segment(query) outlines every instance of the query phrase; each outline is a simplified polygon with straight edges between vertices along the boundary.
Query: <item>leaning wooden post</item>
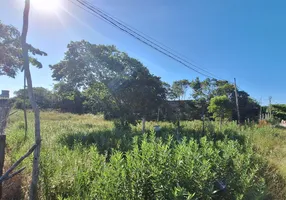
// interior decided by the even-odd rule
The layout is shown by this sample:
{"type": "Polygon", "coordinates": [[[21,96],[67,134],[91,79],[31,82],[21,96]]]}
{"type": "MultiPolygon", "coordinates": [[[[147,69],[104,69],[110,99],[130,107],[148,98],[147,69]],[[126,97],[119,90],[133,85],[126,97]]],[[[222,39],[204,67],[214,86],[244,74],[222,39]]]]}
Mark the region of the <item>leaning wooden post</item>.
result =
{"type": "Polygon", "coordinates": [[[34,112],[35,123],[34,128],[35,126],[35,144],[37,145],[34,151],[33,166],[32,173],[32,177],[29,194],[29,198],[30,200],[34,200],[38,199],[38,188],[37,186],[39,178],[39,174],[40,152],[41,144],[40,123],[40,111],[35,100],[33,93],[33,88],[32,81],[29,64],[28,46],[26,42],[27,35],[29,22],[30,0],[25,0],[25,5],[23,15],[23,26],[21,38],[22,50],[24,63],[23,65],[24,67],[27,84],[28,94],[31,105],[34,112]]]}

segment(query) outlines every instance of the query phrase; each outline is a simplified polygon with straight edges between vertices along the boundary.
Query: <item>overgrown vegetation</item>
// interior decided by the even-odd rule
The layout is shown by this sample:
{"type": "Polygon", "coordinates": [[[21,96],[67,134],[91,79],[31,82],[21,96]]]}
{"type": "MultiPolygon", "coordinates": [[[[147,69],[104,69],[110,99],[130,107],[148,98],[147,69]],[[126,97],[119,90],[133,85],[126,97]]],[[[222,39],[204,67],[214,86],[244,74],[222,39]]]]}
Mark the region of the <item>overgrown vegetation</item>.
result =
{"type": "MultiPolygon", "coordinates": [[[[266,166],[253,150],[250,141],[255,139],[258,143],[259,134],[266,134],[268,128],[256,129],[249,127],[239,129],[235,123],[224,123],[220,131],[219,124],[215,122],[207,122],[205,134],[202,134],[202,121],[182,122],[179,136],[174,132],[176,128],[172,123],[162,122],[158,123],[163,128],[158,133],[154,132],[153,128],[157,123],[149,121],[146,125],[147,134],[142,134],[140,125],[132,126],[130,130],[119,130],[115,128],[112,122],[104,120],[102,116],[96,115],[82,115],[66,114],[55,112],[42,112],[41,116],[43,140],[42,144],[40,186],[42,199],[259,199],[268,198],[270,194],[267,185],[267,179],[264,175],[266,166]],[[226,185],[226,189],[220,193],[214,194],[212,193],[220,188],[218,183],[226,185]]],[[[33,144],[32,130],[29,130],[28,140],[24,142],[24,135],[22,113],[10,117],[9,126],[7,131],[10,162],[14,161],[33,144]]],[[[31,167],[28,167],[23,175],[23,180],[29,180],[31,167]]],[[[263,152],[263,144],[255,143],[259,152],[263,152]]],[[[29,123],[32,128],[32,113],[29,113],[29,123]]],[[[21,165],[30,166],[31,161],[27,160],[21,165]]],[[[272,183],[276,188],[281,184],[281,179],[278,184],[272,183]]],[[[26,186],[24,182],[23,192],[26,186]]]]}
{"type": "MultiPolygon", "coordinates": [[[[263,108],[244,91],[238,91],[239,110],[243,126],[238,126],[231,120],[237,120],[235,102],[235,87],[227,81],[214,79],[177,80],[170,85],[153,74],[139,61],[118,50],[115,46],[92,44],[86,41],[76,41],[68,44],[64,59],[50,66],[52,76],[56,82],[52,92],[42,87],[34,88],[29,84],[29,94],[34,110],[38,110],[35,102],[44,110],[51,109],[55,111],[46,111],[41,114],[42,145],[39,195],[41,199],[286,199],[285,184],[286,171],[283,165],[284,145],[285,130],[274,128],[267,123],[275,124],[278,119],[285,117],[285,105],[270,106],[268,111],[263,108]],[[270,119],[257,125],[259,109],[263,115],[273,113],[270,119]],[[162,122],[148,122],[145,127],[145,119],[162,122]],[[154,127],[160,125],[160,130],[154,133],[154,127]],[[69,113],[84,114],[77,115],[69,113]],[[55,110],[67,113],[60,113],[55,110]]],[[[15,77],[22,69],[23,59],[20,42],[20,33],[12,26],[6,26],[0,22],[0,45],[5,50],[0,52],[0,75],[15,77]]],[[[8,158],[6,164],[10,165],[33,145],[33,115],[29,112],[29,135],[24,141],[24,125],[20,112],[10,118],[8,130],[8,158]]],[[[20,179],[24,198],[27,194],[27,186],[30,181],[31,157],[20,165],[28,167],[20,179]]],[[[27,94],[23,89],[15,93],[14,103],[16,109],[31,108],[31,104],[25,101],[27,94]]],[[[47,55],[43,52],[27,44],[28,51],[33,54],[47,55]]],[[[30,57],[30,63],[39,68],[43,66],[34,57],[30,57]]],[[[37,127],[39,131],[39,120],[36,120],[37,127]]],[[[26,67],[29,62],[26,54],[26,67]]]]}

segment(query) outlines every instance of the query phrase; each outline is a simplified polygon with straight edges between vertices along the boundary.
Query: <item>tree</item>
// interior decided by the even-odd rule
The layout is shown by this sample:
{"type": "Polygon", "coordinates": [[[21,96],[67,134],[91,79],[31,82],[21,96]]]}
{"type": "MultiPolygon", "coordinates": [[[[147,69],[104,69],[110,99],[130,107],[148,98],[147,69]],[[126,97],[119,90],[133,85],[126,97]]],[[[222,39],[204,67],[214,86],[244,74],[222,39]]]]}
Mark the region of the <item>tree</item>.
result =
{"type": "Polygon", "coordinates": [[[162,82],[162,85],[165,90],[166,94],[166,99],[169,100],[175,100],[177,98],[170,84],[166,83],[167,82],[162,82]]]}
{"type": "Polygon", "coordinates": [[[85,112],[89,112],[94,114],[103,113],[104,113],[105,119],[110,119],[114,118],[113,113],[114,115],[113,111],[115,110],[115,102],[107,87],[102,83],[98,82],[96,82],[91,85],[85,90],[83,91],[83,95],[85,99],[83,103],[84,108],[85,112]]]}
{"type": "Polygon", "coordinates": [[[200,109],[203,116],[205,113],[205,109],[209,103],[210,99],[214,96],[214,87],[216,80],[214,79],[210,79],[208,78],[203,81],[199,81],[201,80],[197,77],[196,79],[190,82],[190,86],[193,90],[192,95],[193,99],[199,103],[197,104],[201,107],[197,108],[200,109]]]}
{"type": "Polygon", "coordinates": [[[197,77],[196,79],[190,82],[190,87],[193,89],[192,96],[197,103],[197,108],[200,112],[201,114],[201,118],[203,121],[203,135],[205,131],[205,115],[207,106],[209,103],[212,96],[213,96],[214,84],[216,80],[207,78],[206,80],[202,81],[197,77]]]}
{"type": "Polygon", "coordinates": [[[22,66],[22,55],[20,39],[20,34],[18,30],[15,27],[2,24],[0,20],[0,75],[6,75],[14,78],[19,70],[22,66]]]}
{"type": "Polygon", "coordinates": [[[118,51],[115,46],[90,44],[90,43],[86,41],[80,41],[78,42],[72,42],[68,45],[68,49],[63,60],[56,64],[50,66],[53,73],[52,76],[56,81],[61,81],[79,89],[86,88],[95,82],[101,82],[106,85],[110,84],[110,87],[115,87],[120,86],[114,84],[116,80],[121,79],[127,79],[131,77],[133,73],[139,69],[143,65],[138,60],[129,57],[126,53],[118,51]]]}
{"type": "MultiPolygon", "coordinates": [[[[259,110],[260,106],[259,105],[256,101],[251,98],[250,98],[249,94],[244,91],[238,91],[238,97],[240,114],[241,122],[243,122],[246,120],[253,120],[257,121],[258,120],[259,110]]],[[[233,106],[232,114],[232,118],[233,120],[237,120],[237,113],[235,103],[235,96],[236,95],[232,94],[230,99],[233,106]]]]}
{"type": "Polygon", "coordinates": [[[176,81],[172,84],[172,90],[175,97],[175,98],[179,98],[179,100],[185,100],[186,93],[188,88],[190,84],[191,83],[187,80],[186,79],[182,80],[176,81]]]}
{"type": "Polygon", "coordinates": [[[226,95],[222,95],[224,96],[218,96],[214,97],[210,100],[210,104],[208,107],[208,111],[211,113],[213,113],[213,117],[216,119],[220,119],[220,130],[221,128],[222,122],[224,118],[230,119],[231,115],[231,110],[232,106],[230,101],[226,95]]]}
{"type": "Polygon", "coordinates": [[[35,48],[31,45],[27,44],[26,40],[28,29],[29,14],[30,4],[30,0],[25,0],[25,6],[23,16],[23,24],[22,35],[15,27],[5,25],[0,22],[0,75],[6,75],[10,77],[14,78],[19,71],[24,71],[24,76],[26,78],[28,85],[28,93],[30,101],[34,111],[35,117],[35,138],[36,144],[20,159],[10,168],[7,171],[1,178],[7,177],[9,174],[20,162],[34,151],[33,168],[31,185],[30,190],[30,199],[36,199],[37,195],[37,187],[39,171],[40,141],[41,143],[39,112],[33,95],[32,82],[29,65],[30,63],[36,67],[41,68],[42,64],[35,58],[29,55],[29,53],[36,55],[47,55],[46,53],[35,48]]]}
{"type": "Polygon", "coordinates": [[[185,100],[185,96],[190,83],[189,82],[188,80],[184,79],[185,80],[181,80],[173,82],[172,87],[172,93],[174,97],[174,99],[179,99],[179,106],[177,106],[175,111],[176,119],[175,123],[177,124],[177,134],[179,134],[180,126],[180,120],[182,116],[182,112],[181,111],[184,106],[184,102],[181,102],[182,98],[183,99],[185,100]]]}
{"type": "MultiPolygon", "coordinates": [[[[21,36],[19,31],[13,26],[3,24],[0,20],[0,75],[5,75],[10,77],[15,78],[15,77],[19,71],[23,71],[23,66],[24,60],[22,52],[21,40],[21,36]]],[[[44,56],[48,55],[46,53],[35,48],[31,45],[27,43],[27,50],[33,55],[40,55],[44,56]]],[[[42,65],[35,57],[29,56],[28,60],[29,58],[30,63],[38,68],[42,68],[42,65]]]]}
{"type": "MultiPolygon", "coordinates": [[[[55,101],[55,97],[53,93],[47,89],[46,89],[42,87],[34,87],[33,90],[34,95],[36,103],[38,104],[39,108],[44,109],[53,108],[54,106],[55,101]]],[[[24,105],[25,99],[29,98],[28,97],[24,89],[20,89],[20,90],[14,92],[16,101],[15,100],[15,105],[17,109],[23,109],[24,105]]],[[[32,108],[30,102],[26,103],[26,107],[31,108],[32,108]]]]}
{"type": "Polygon", "coordinates": [[[142,119],[142,131],[145,132],[145,122],[146,118],[150,118],[158,109],[162,105],[166,98],[166,91],[159,77],[150,74],[148,69],[142,66],[140,69],[133,73],[133,77],[124,82],[122,86],[113,94],[118,97],[121,101],[128,105],[134,115],[133,117],[137,120],[142,119]]]}
{"type": "MultiPolygon", "coordinates": [[[[24,70],[23,64],[24,66],[24,60],[22,52],[21,36],[20,33],[15,27],[7,25],[2,24],[0,20],[0,75],[6,75],[10,77],[15,78],[16,74],[20,71],[24,70]]],[[[27,51],[34,55],[39,55],[44,56],[48,55],[46,53],[40,50],[35,48],[31,45],[26,43],[27,51]]],[[[28,60],[29,58],[30,63],[38,68],[42,68],[42,64],[34,57],[28,55],[28,60]]],[[[26,110],[24,107],[25,130],[25,135],[26,137],[27,129],[27,119],[26,110]]],[[[26,87],[26,77],[24,73],[24,90],[26,87]]]]}
{"type": "MultiPolygon", "coordinates": [[[[230,99],[232,106],[232,119],[237,120],[236,109],[235,93],[235,89],[234,85],[229,83],[228,81],[212,79],[206,79],[202,81],[198,78],[194,79],[196,80],[191,81],[190,86],[193,90],[192,96],[198,103],[198,109],[204,113],[204,108],[208,106],[211,98],[217,96],[221,96],[226,95],[230,99]]],[[[253,120],[257,120],[259,110],[259,106],[257,102],[250,98],[248,94],[244,91],[238,91],[239,109],[240,109],[241,119],[242,122],[248,119],[253,120]]]]}
{"type": "Polygon", "coordinates": [[[83,104],[84,98],[82,94],[79,90],[80,89],[76,88],[69,84],[61,81],[61,82],[58,83],[54,85],[54,100],[55,98],[54,108],[60,109],[61,111],[65,112],[69,112],[73,113],[82,114],[83,112],[83,104]]]}
{"type": "Polygon", "coordinates": [[[96,113],[97,112],[103,112],[106,118],[120,118],[121,126],[125,126],[127,122],[135,124],[139,120],[143,118],[148,119],[153,117],[155,109],[157,111],[158,107],[164,102],[165,98],[165,90],[162,85],[160,78],[149,74],[148,70],[143,68],[144,70],[134,73],[133,78],[128,79],[121,82],[123,80],[118,80],[119,86],[115,88],[106,86],[104,83],[96,82],[83,92],[85,99],[85,108],[89,109],[96,113]]]}
{"type": "MultiPolygon", "coordinates": [[[[286,105],[284,104],[274,104],[272,105],[273,109],[273,115],[274,117],[279,119],[282,120],[286,120],[286,105]]],[[[264,114],[266,112],[266,108],[265,110],[264,114]]]]}
{"type": "Polygon", "coordinates": [[[234,96],[234,92],[235,88],[233,84],[231,84],[227,81],[221,80],[216,80],[215,87],[216,85],[215,91],[214,89],[214,93],[216,96],[220,96],[225,95],[229,98],[231,98],[231,96],[234,96]]]}
{"type": "Polygon", "coordinates": [[[165,90],[159,77],[153,76],[143,64],[137,60],[128,56],[126,53],[118,51],[114,46],[97,45],[84,41],[79,42],[72,42],[68,45],[68,49],[63,60],[56,64],[50,66],[53,72],[53,76],[54,80],[67,84],[71,88],[79,90],[84,90],[88,98],[85,103],[85,107],[91,107],[94,111],[99,110],[90,105],[90,102],[97,102],[98,105],[102,105],[102,100],[105,100],[104,104],[108,104],[105,115],[119,117],[122,125],[130,123],[135,123],[140,118],[145,118],[156,106],[156,110],[165,98],[165,90]],[[99,93],[99,88],[104,89],[104,95],[99,93]]]}

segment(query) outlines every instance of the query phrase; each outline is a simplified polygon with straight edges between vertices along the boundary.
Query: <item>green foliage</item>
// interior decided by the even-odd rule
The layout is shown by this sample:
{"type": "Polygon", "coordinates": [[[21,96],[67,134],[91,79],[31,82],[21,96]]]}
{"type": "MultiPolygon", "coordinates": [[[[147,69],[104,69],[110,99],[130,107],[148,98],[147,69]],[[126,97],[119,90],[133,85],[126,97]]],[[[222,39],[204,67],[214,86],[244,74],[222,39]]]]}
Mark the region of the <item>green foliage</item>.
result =
{"type": "Polygon", "coordinates": [[[53,73],[52,76],[56,81],[62,81],[70,85],[75,88],[87,87],[95,82],[101,82],[105,84],[105,85],[109,84],[109,87],[115,88],[119,86],[125,78],[127,79],[133,76],[133,74],[142,69],[142,63],[135,59],[130,57],[125,53],[117,50],[115,46],[101,45],[92,44],[88,42],[83,40],[84,41],[72,42],[68,45],[68,49],[65,54],[65,58],[58,63],[50,66],[53,73]]]}
{"type": "Polygon", "coordinates": [[[272,112],[274,117],[275,117],[281,120],[286,120],[286,105],[284,104],[276,104],[272,105],[273,110],[272,112]]]}
{"type": "MultiPolygon", "coordinates": [[[[207,122],[206,127],[206,137],[199,137],[201,129],[201,121],[181,122],[182,128],[180,137],[174,135],[175,126],[165,122],[158,123],[163,129],[157,133],[152,132],[155,123],[148,122],[146,126],[147,131],[145,135],[139,134],[141,126],[133,126],[129,132],[115,129],[111,122],[105,121],[100,116],[88,115],[76,115],[53,112],[41,112],[43,142],[42,142],[41,173],[40,177],[41,191],[41,198],[46,199],[253,199],[264,195],[265,184],[260,171],[260,163],[248,143],[243,140],[238,140],[237,125],[233,123],[225,124],[222,130],[218,131],[217,122],[207,122]],[[211,194],[217,189],[217,181],[222,181],[226,186],[226,190],[220,194],[211,194]]],[[[11,117],[7,132],[9,153],[12,162],[20,156],[33,142],[33,131],[29,130],[28,139],[23,143],[23,131],[20,127],[22,112],[11,117]]],[[[31,168],[28,167],[23,176],[29,176],[31,168]]],[[[29,123],[32,123],[32,113],[28,113],[29,123]]],[[[22,164],[28,166],[29,159],[22,164]]]]}
{"type": "Polygon", "coordinates": [[[15,27],[2,24],[0,20],[0,71],[0,75],[6,75],[12,77],[14,77],[21,67],[22,63],[21,47],[20,40],[19,41],[20,34],[18,30],[15,27]]]}
{"type": "Polygon", "coordinates": [[[192,97],[196,100],[203,100],[206,102],[208,102],[209,101],[211,97],[213,97],[215,92],[214,91],[216,87],[216,79],[210,79],[208,78],[203,81],[199,81],[201,80],[197,77],[196,79],[190,82],[190,86],[193,90],[192,97]]]}
{"type": "MultiPolygon", "coordinates": [[[[210,99],[216,96],[221,96],[225,95],[229,98],[231,102],[232,111],[232,119],[237,120],[236,100],[235,97],[234,86],[228,82],[214,79],[206,79],[202,81],[198,78],[194,79],[196,80],[191,81],[190,86],[193,90],[192,96],[197,102],[197,107],[202,113],[206,113],[204,109],[209,105],[210,99]]],[[[238,91],[238,97],[240,114],[241,122],[245,122],[247,120],[253,120],[258,121],[259,109],[260,107],[258,103],[249,97],[249,95],[244,91],[238,91]]]]}
{"type": "MultiPolygon", "coordinates": [[[[137,60],[128,56],[126,53],[118,51],[114,46],[97,45],[84,41],[72,42],[68,45],[68,50],[65,55],[65,58],[57,64],[50,66],[53,72],[54,79],[65,85],[69,86],[68,90],[77,91],[84,89],[83,95],[86,95],[84,105],[87,110],[92,113],[103,112],[107,118],[119,118],[122,124],[130,123],[134,124],[140,119],[149,115],[153,109],[157,109],[164,101],[166,97],[166,92],[159,77],[150,74],[149,70],[141,63],[137,60]]],[[[58,92],[59,95],[66,94],[63,90],[62,93],[58,92]]]]}
{"type": "MultiPolygon", "coordinates": [[[[56,101],[55,97],[52,92],[42,87],[34,87],[33,89],[33,93],[38,106],[40,107],[38,108],[45,109],[54,108],[55,103],[56,105],[56,101]]],[[[29,100],[27,92],[22,89],[19,90],[14,92],[15,96],[15,107],[18,109],[23,109],[24,105],[24,99],[26,99],[26,108],[32,108],[30,103],[29,100]]]]}
{"type": "Polygon", "coordinates": [[[213,117],[216,118],[225,119],[223,118],[229,119],[231,116],[231,105],[230,101],[227,96],[223,95],[225,96],[218,96],[214,97],[210,100],[210,104],[208,108],[209,112],[212,113],[213,113],[213,117]]]}
{"type": "MultiPolygon", "coordinates": [[[[20,32],[13,26],[3,24],[0,20],[0,75],[6,75],[10,77],[15,78],[16,74],[20,71],[23,70],[23,64],[22,47],[20,39],[20,32]]],[[[35,48],[32,45],[28,44],[28,51],[34,55],[39,55],[44,56],[48,55],[46,53],[35,48]]],[[[30,57],[30,63],[35,66],[41,69],[42,65],[35,57],[30,57]]]]}
{"type": "Polygon", "coordinates": [[[188,80],[184,79],[185,80],[181,80],[173,82],[172,86],[173,98],[176,99],[183,99],[181,100],[185,99],[186,92],[190,84],[190,82],[188,80]]]}
{"type": "Polygon", "coordinates": [[[54,85],[54,99],[56,99],[57,104],[53,107],[58,108],[62,111],[81,114],[84,110],[83,109],[84,96],[83,95],[79,90],[79,89],[74,87],[68,83],[60,82],[54,85]]]}

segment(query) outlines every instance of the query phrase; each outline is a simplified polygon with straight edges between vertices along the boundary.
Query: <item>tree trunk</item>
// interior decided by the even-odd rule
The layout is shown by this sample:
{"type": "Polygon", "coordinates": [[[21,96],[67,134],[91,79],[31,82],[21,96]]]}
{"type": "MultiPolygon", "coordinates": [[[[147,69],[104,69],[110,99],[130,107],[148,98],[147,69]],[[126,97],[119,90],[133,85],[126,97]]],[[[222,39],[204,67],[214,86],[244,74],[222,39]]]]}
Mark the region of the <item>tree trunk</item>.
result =
{"type": "Polygon", "coordinates": [[[144,116],[142,119],[142,133],[145,133],[145,126],[146,120],[144,116]]]}
{"type": "Polygon", "coordinates": [[[24,103],[23,107],[24,115],[25,129],[25,133],[24,140],[28,139],[27,138],[28,125],[27,120],[27,116],[26,101],[26,74],[24,69],[24,103]]]}
{"type": "Polygon", "coordinates": [[[206,135],[205,134],[205,114],[204,107],[205,107],[203,104],[202,109],[202,119],[203,125],[202,123],[203,128],[202,126],[203,129],[202,132],[202,136],[206,135]]]}
{"type": "Polygon", "coordinates": [[[26,41],[26,40],[28,29],[29,16],[30,4],[30,0],[26,0],[25,2],[25,6],[23,16],[23,26],[21,39],[22,47],[24,62],[24,66],[25,74],[27,82],[28,94],[31,105],[34,112],[35,124],[35,142],[37,146],[34,151],[33,163],[32,178],[30,187],[29,198],[30,200],[34,200],[38,198],[37,191],[37,187],[39,176],[40,146],[41,148],[40,142],[41,144],[40,125],[40,112],[38,107],[35,101],[33,93],[33,89],[32,82],[29,65],[28,47],[26,41]]]}

